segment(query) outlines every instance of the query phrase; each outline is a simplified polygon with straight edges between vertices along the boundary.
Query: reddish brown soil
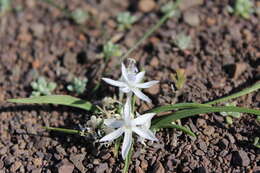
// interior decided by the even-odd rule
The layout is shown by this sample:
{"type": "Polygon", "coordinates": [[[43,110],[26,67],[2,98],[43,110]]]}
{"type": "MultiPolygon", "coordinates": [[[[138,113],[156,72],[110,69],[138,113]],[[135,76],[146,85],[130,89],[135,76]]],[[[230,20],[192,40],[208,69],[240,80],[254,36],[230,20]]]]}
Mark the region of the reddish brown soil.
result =
{"type": "MultiPolygon", "coordinates": [[[[0,19],[0,173],[15,172],[30,172],[34,173],[47,172],[77,172],[120,172],[123,166],[123,159],[113,157],[112,148],[101,147],[79,136],[47,132],[40,127],[44,126],[63,127],[77,129],[79,124],[84,124],[91,114],[81,110],[60,106],[29,106],[9,104],[4,100],[11,98],[28,97],[31,92],[30,83],[39,76],[45,76],[48,80],[55,81],[59,87],[55,90],[55,94],[72,94],[66,90],[69,75],[81,77],[87,77],[89,81],[86,92],[79,97],[95,102],[106,96],[113,96],[115,90],[104,83],[98,91],[93,94],[93,88],[102,75],[118,79],[120,71],[118,57],[113,57],[104,70],[104,62],[99,56],[102,45],[112,38],[121,37],[117,42],[125,52],[154,24],[163,16],[158,9],[166,0],[158,0],[156,6],[149,12],[145,13],[138,8],[138,1],[105,0],[107,1],[56,0],[61,6],[73,10],[80,7],[90,11],[92,17],[83,25],[79,26],[69,19],[60,11],[43,2],[31,0],[13,0],[13,9],[0,19]],[[116,13],[129,10],[140,18],[130,31],[123,32],[116,31],[116,13]]],[[[187,8],[189,1],[183,0],[182,14],[179,19],[173,18],[169,20],[148,39],[142,46],[132,53],[131,57],[137,60],[140,68],[147,70],[148,80],[155,79],[161,81],[159,86],[145,91],[153,100],[153,105],[140,105],[140,112],[159,105],[163,105],[175,102],[205,102],[240,90],[258,81],[260,77],[260,28],[259,17],[255,14],[248,20],[229,14],[226,8],[228,1],[206,1],[201,4],[187,8]],[[171,76],[179,68],[184,69],[187,76],[187,81],[180,95],[176,97],[171,87],[174,83],[171,76]],[[179,50],[173,43],[176,33],[185,32],[191,36],[193,41],[193,48],[186,51],[179,50]],[[199,23],[189,25],[185,16],[198,17],[199,23]]],[[[260,150],[253,146],[253,138],[260,135],[259,126],[252,115],[244,115],[239,119],[234,119],[234,125],[228,126],[220,114],[209,114],[183,120],[183,125],[189,126],[197,135],[196,139],[188,136],[180,131],[166,130],[157,133],[160,143],[148,143],[147,148],[137,143],[134,150],[130,172],[202,172],[230,172],[235,173],[260,171],[260,150]]],[[[253,93],[237,99],[238,105],[255,108],[259,107],[260,94],[253,93]]]]}

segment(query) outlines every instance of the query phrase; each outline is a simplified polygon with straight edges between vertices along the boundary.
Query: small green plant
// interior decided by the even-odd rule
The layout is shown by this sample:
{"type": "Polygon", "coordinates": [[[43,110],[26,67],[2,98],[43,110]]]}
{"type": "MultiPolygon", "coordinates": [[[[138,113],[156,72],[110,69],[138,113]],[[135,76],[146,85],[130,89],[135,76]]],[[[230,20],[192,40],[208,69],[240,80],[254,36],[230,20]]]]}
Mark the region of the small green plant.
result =
{"type": "Polygon", "coordinates": [[[191,48],[192,47],[191,43],[192,45],[192,40],[190,36],[183,33],[177,35],[175,41],[174,39],[174,43],[178,46],[179,49],[184,50],[191,48]]]}
{"type": "Polygon", "coordinates": [[[67,89],[72,92],[76,92],[77,94],[81,94],[85,91],[86,85],[86,84],[88,80],[84,78],[85,79],[80,79],[75,77],[75,79],[74,77],[70,85],[67,86],[67,89]]]}
{"type": "Polygon", "coordinates": [[[77,9],[71,13],[71,18],[78,24],[83,24],[88,20],[89,16],[89,14],[85,11],[81,9],[77,9]]]}
{"type": "Polygon", "coordinates": [[[259,137],[255,137],[254,140],[254,141],[253,145],[258,148],[260,148],[260,144],[259,137]]]}
{"type": "Polygon", "coordinates": [[[4,15],[7,11],[11,9],[11,0],[0,0],[0,16],[4,15]]]}
{"type": "Polygon", "coordinates": [[[103,50],[102,55],[105,59],[106,61],[110,59],[110,58],[114,56],[117,57],[122,55],[122,52],[119,46],[115,44],[110,41],[108,42],[103,46],[103,50]]]}
{"type": "Polygon", "coordinates": [[[172,17],[178,17],[176,18],[180,17],[181,12],[180,11],[178,8],[178,4],[177,6],[175,1],[175,3],[172,1],[171,1],[167,3],[160,8],[162,9],[160,9],[163,14],[165,14],[169,13],[169,16],[172,17]]]}
{"type": "Polygon", "coordinates": [[[172,74],[172,77],[171,75],[173,82],[174,80],[175,85],[178,90],[181,90],[183,88],[186,81],[186,77],[184,69],[177,69],[176,72],[176,74],[172,74]]]}
{"type": "Polygon", "coordinates": [[[52,82],[47,82],[44,77],[40,77],[37,79],[38,80],[33,82],[32,81],[31,86],[33,89],[34,90],[31,95],[32,97],[41,96],[51,95],[51,93],[56,87],[57,86],[56,83],[52,82]]]}
{"type": "Polygon", "coordinates": [[[117,16],[118,28],[120,30],[124,30],[129,29],[133,26],[131,25],[137,21],[137,17],[132,15],[128,12],[121,12],[123,13],[119,13],[117,16]]]}
{"type": "Polygon", "coordinates": [[[252,1],[250,0],[236,0],[234,8],[233,8],[230,6],[228,6],[228,11],[235,14],[236,15],[241,16],[246,19],[250,18],[250,16],[254,11],[253,6],[254,6],[252,1]]]}
{"type": "MultiPolygon", "coordinates": [[[[241,117],[241,113],[237,112],[220,112],[220,114],[226,118],[226,120],[227,124],[231,124],[229,125],[233,124],[233,118],[239,118],[241,117]]],[[[231,106],[235,107],[236,105],[236,103],[234,102],[232,103],[226,103],[225,106],[231,106]]]]}

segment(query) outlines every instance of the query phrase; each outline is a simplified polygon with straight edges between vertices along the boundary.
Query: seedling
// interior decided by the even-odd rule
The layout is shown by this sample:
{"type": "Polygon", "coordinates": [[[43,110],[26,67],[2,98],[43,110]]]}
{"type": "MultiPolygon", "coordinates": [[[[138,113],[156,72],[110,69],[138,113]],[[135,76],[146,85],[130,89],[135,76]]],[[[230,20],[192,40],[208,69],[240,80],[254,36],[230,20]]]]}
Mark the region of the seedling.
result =
{"type": "Polygon", "coordinates": [[[31,86],[33,89],[34,90],[31,95],[32,97],[41,96],[51,95],[51,93],[56,87],[57,86],[56,83],[52,82],[47,82],[44,77],[40,77],[37,79],[38,80],[33,82],[32,81],[31,86]]]}
{"type": "Polygon", "coordinates": [[[89,16],[88,12],[85,11],[81,9],[77,9],[71,13],[71,18],[78,24],[83,24],[88,20],[89,16]]]}
{"type": "Polygon", "coordinates": [[[81,94],[85,91],[86,85],[88,80],[84,78],[85,79],[76,78],[77,77],[73,78],[73,79],[70,85],[67,86],[67,89],[72,92],[76,92],[77,94],[81,94]]]}
{"type": "Polygon", "coordinates": [[[192,47],[191,43],[192,45],[192,40],[190,36],[183,33],[181,33],[177,35],[175,40],[174,41],[174,42],[177,46],[179,49],[184,50],[191,48],[192,47]]]}
{"type": "Polygon", "coordinates": [[[184,69],[177,69],[176,72],[176,74],[173,74],[171,75],[172,79],[175,83],[176,88],[179,90],[181,90],[183,88],[186,81],[186,77],[184,69]]]}
{"type": "Polygon", "coordinates": [[[7,11],[11,9],[11,0],[0,0],[0,17],[4,15],[7,11]]]}
{"type": "Polygon", "coordinates": [[[133,26],[131,25],[137,21],[137,17],[132,15],[128,12],[121,12],[123,13],[119,13],[117,16],[118,28],[120,30],[124,30],[129,29],[133,26]]]}
{"type": "Polygon", "coordinates": [[[160,9],[163,14],[165,14],[169,13],[169,16],[172,17],[176,17],[176,18],[180,17],[181,12],[180,11],[177,7],[179,7],[172,1],[171,1],[167,3],[160,8],[162,9],[160,9]]]}
{"type": "Polygon", "coordinates": [[[250,0],[236,0],[234,8],[233,8],[230,6],[228,6],[228,11],[235,14],[236,15],[241,16],[246,19],[250,18],[250,16],[254,11],[253,6],[254,6],[252,1],[250,0]]]}
{"type": "Polygon", "coordinates": [[[110,41],[106,43],[103,47],[103,51],[102,55],[105,59],[106,61],[110,59],[110,58],[114,56],[117,57],[122,55],[122,52],[119,46],[115,44],[110,41]]]}
{"type": "MultiPolygon", "coordinates": [[[[226,120],[227,124],[231,124],[229,125],[233,124],[233,118],[240,118],[241,117],[241,113],[237,112],[220,112],[220,114],[226,118],[226,120]]],[[[229,106],[236,106],[236,103],[234,102],[232,103],[227,103],[224,105],[229,106]]]]}

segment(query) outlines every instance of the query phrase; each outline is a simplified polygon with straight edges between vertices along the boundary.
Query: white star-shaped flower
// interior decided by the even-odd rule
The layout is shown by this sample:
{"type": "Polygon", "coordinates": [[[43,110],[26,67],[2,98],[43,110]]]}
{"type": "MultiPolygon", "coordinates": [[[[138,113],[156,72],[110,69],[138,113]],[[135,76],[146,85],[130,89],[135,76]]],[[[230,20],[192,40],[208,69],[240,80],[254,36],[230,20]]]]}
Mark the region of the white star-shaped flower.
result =
{"type": "Polygon", "coordinates": [[[124,64],[122,63],[121,69],[122,73],[122,75],[121,79],[117,81],[109,78],[102,78],[103,80],[109,84],[114,86],[119,87],[120,91],[124,92],[125,93],[133,93],[139,98],[150,103],[152,103],[151,102],[150,98],[140,91],[140,89],[147,88],[148,88],[158,83],[160,81],[155,81],[155,80],[147,82],[142,83],[145,73],[144,71],[137,73],[136,70],[137,69],[133,70],[134,68],[129,69],[131,70],[127,70],[124,64]]]}
{"type": "Polygon", "coordinates": [[[151,130],[148,129],[143,127],[147,122],[151,122],[151,120],[155,114],[156,113],[147,113],[143,115],[138,116],[137,118],[133,119],[133,116],[131,112],[131,100],[132,99],[128,98],[126,103],[124,106],[122,117],[122,120],[111,119],[107,119],[103,122],[109,127],[117,129],[116,130],[100,139],[100,142],[111,141],[119,137],[124,133],[124,138],[122,148],[122,155],[123,159],[125,159],[131,147],[132,143],[132,133],[134,132],[140,136],[146,139],[148,139],[154,141],[158,141],[154,134],[151,130]]]}

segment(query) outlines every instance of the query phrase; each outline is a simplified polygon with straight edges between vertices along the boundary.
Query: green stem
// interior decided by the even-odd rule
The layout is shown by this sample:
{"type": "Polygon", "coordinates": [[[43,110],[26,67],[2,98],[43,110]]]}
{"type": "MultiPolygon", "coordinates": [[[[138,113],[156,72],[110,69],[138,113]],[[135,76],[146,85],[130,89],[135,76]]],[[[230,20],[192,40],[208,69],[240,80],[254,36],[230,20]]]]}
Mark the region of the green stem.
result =
{"type": "MultiPolygon", "coordinates": [[[[167,13],[156,23],[156,24],[141,37],[141,39],[136,42],[134,46],[127,51],[121,58],[121,62],[122,61],[130,55],[130,53],[131,53],[145,40],[156,30],[169,18],[171,17],[171,11],[167,13]]],[[[179,4],[180,0],[179,0],[175,3],[175,7],[177,7],[179,4]]]]}
{"type": "Polygon", "coordinates": [[[228,101],[228,100],[236,98],[250,93],[259,89],[260,89],[260,82],[255,83],[253,86],[252,86],[241,91],[230,95],[222,98],[211,101],[207,103],[204,104],[211,105],[218,103],[222,103],[228,101]]]}
{"type": "Polygon", "coordinates": [[[123,169],[123,173],[127,173],[128,172],[131,161],[131,159],[133,151],[133,143],[135,142],[132,142],[131,147],[127,155],[127,157],[125,161],[125,164],[123,169]]]}

